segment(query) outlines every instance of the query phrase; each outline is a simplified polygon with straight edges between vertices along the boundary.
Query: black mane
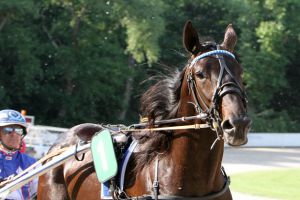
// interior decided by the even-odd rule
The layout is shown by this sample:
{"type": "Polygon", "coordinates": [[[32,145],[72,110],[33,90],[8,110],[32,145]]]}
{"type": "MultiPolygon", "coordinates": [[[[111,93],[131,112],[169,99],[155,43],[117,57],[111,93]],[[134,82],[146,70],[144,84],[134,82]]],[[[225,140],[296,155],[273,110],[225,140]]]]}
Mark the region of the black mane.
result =
{"type": "MultiPolygon", "coordinates": [[[[159,81],[153,85],[142,95],[141,100],[141,110],[142,116],[148,118],[149,127],[152,127],[154,120],[168,119],[173,118],[176,116],[180,99],[181,87],[185,69],[181,72],[175,70],[171,71],[171,69],[167,69],[167,75],[158,76],[159,81]]],[[[172,141],[173,133],[172,131],[141,131],[132,135],[139,142],[140,146],[140,151],[136,155],[135,159],[136,165],[135,169],[139,171],[142,168],[152,160],[159,153],[167,153],[172,141]]]]}
{"type": "Polygon", "coordinates": [[[159,81],[153,85],[142,95],[141,100],[141,106],[140,110],[143,117],[147,117],[149,122],[154,120],[167,119],[174,118],[176,114],[180,98],[180,94],[181,86],[182,81],[184,72],[180,72],[177,70],[173,71],[169,68],[165,70],[167,74],[165,75],[156,76],[155,79],[158,79],[159,81]]]}

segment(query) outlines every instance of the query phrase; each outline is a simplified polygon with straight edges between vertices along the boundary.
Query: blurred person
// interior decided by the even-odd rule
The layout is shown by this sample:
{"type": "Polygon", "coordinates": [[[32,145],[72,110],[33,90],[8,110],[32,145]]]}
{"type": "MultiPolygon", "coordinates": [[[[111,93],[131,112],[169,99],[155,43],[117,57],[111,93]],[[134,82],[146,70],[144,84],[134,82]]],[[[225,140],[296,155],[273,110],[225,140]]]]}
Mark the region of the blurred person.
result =
{"type": "MultiPolygon", "coordinates": [[[[2,181],[13,175],[17,175],[36,162],[36,159],[20,151],[22,147],[23,138],[27,135],[27,124],[24,117],[17,111],[9,109],[5,109],[0,111],[0,181],[2,181]]],[[[34,198],[36,196],[38,179],[37,178],[26,184],[19,189],[9,194],[5,199],[22,200],[26,200],[34,198]]]]}

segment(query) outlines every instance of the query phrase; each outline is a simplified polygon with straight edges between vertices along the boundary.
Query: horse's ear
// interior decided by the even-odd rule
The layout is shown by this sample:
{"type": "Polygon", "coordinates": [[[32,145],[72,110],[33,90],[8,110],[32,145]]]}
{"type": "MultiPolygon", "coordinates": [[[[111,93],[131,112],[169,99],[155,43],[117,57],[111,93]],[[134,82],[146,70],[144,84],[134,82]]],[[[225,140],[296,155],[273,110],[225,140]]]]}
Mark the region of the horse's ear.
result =
{"type": "Polygon", "coordinates": [[[196,30],[193,26],[191,22],[192,21],[187,21],[184,27],[183,34],[183,43],[186,50],[190,52],[194,55],[196,55],[201,49],[201,43],[200,45],[198,34],[196,30]]]}
{"type": "Polygon", "coordinates": [[[231,52],[233,52],[237,41],[237,36],[233,28],[232,24],[229,24],[226,29],[224,37],[224,40],[222,44],[220,45],[224,48],[231,52]]]}

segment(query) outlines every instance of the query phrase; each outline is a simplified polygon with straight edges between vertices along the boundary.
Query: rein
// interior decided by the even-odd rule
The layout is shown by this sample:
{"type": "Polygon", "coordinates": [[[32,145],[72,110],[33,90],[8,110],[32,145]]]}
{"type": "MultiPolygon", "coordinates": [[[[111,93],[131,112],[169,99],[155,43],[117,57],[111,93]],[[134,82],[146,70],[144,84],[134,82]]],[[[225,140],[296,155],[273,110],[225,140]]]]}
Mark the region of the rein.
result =
{"type": "MultiPolygon", "coordinates": [[[[199,119],[200,120],[205,120],[207,118],[207,114],[205,113],[200,113],[200,114],[193,116],[184,117],[176,118],[171,119],[163,120],[154,121],[153,124],[155,125],[170,124],[168,123],[182,122],[186,121],[199,119]]],[[[149,125],[149,123],[141,123],[139,124],[134,124],[128,127],[145,127],[149,125]]]]}
{"type": "MultiPolygon", "coordinates": [[[[120,128],[115,132],[131,132],[150,131],[154,131],[171,130],[175,130],[194,129],[209,128],[211,127],[207,124],[194,124],[190,125],[174,126],[164,127],[144,128],[138,128],[141,127],[145,127],[149,126],[149,123],[141,123],[139,124],[135,124],[131,125],[127,128],[120,128]]],[[[183,122],[193,120],[198,120],[196,119],[202,120],[206,120],[207,116],[205,113],[201,113],[201,114],[194,116],[185,117],[169,119],[167,120],[162,120],[154,121],[153,124],[155,126],[167,124],[178,122],[183,122]]]]}
{"type": "Polygon", "coordinates": [[[133,132],[150,131],[154,131],[171,130],[176,130],[193,129],[209,128],[211,127],[207,124],[194,124],[190,125],[176,126],[165,127],[155,128],[134,129],[130,129],[122,130],[120,131],[129,132],[133,132]]]}

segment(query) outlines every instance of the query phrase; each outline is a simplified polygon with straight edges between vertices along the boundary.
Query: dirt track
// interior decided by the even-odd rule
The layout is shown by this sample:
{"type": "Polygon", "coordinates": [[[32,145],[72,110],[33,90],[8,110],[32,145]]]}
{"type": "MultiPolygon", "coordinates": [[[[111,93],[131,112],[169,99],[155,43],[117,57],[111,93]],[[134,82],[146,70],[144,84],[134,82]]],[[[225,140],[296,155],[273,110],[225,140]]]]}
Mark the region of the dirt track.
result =
{"type": "Polygon", "coordinates": [[[300,148],[225,148],[224,156],[223,160],[223,164],[228,174],[230,174],[248,171],[261,170],[273,169],[280,168],[293,168],[300,167],[300,148]]]}

